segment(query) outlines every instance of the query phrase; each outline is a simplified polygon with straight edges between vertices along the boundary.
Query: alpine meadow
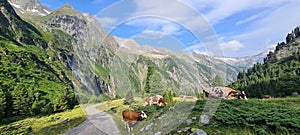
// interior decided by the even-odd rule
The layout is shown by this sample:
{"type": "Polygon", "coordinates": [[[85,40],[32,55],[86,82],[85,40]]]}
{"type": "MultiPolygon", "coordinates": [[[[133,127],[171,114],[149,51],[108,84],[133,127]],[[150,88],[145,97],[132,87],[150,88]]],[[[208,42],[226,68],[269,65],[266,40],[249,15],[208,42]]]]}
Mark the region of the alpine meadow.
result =
{"type": "Polygon", "coordinates": [[[105,134],[194,135],[278,135],[296,135],[300,133],[300,29],[298,20],[289,18],[279,27],[276,22],[266,29],[259,23],[271,20],[275,13],[283,8],[296,4],[292,1],[273,11],[282,2],[251,2],[239,3],[229,6],[220,1],[184,0],[180,1],[166,0],[162,1],[156,0],[151,1],[143,0],[118,0],[110,1],[94,0],[85,2],[72,0],[55,0],[51,1],[41,0],[0,0],[0,135],[34,134],[41,135],[105,134]],[[262,42],[269,44],[276,42],[272,47],[260,47],[262,42]],[[279,35],[287,35],[280,38],[282,42],[277,43],[279,35]],[[199,41],[195,41],[198,35],[204,36],[199,41]],[[196,32],[188,28],[196,28],[196,32]]]}

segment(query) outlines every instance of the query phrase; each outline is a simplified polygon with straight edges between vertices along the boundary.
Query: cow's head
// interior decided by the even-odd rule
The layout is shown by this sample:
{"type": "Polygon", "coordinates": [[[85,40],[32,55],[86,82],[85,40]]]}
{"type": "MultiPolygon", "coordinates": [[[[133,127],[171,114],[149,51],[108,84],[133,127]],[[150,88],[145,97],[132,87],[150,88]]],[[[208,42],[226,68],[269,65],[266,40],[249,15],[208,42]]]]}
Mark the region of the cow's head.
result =
{"type": "Polygon", "coordinates": [[[139,115],[141,119],[146,119],[147,117],[147,115],[142,111],[138,113],[140,114],[139,115]]]}
{"type": "Polygon", "coordinates": [[[247,101],[247,99],[246,95],[244,91],[243,91],[239,94],[239,98],[244,99],[246,99],[247,101]]]}

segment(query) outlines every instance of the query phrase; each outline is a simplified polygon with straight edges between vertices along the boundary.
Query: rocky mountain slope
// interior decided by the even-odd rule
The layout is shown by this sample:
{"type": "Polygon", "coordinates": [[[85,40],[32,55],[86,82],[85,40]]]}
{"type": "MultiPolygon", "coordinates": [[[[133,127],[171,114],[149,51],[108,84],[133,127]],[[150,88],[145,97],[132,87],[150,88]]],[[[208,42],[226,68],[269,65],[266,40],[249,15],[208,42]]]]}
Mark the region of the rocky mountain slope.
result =
{"type": "Polygon", "coordinates": [[[238,69],[219,60],[209,57],[194,53],[176,52],[165,49],[148,46],[141,46],[133,40],[122,39],[108,35],[103,29],[98,20],[89,14],[82,14],[77,11],[68,4],[53,11],[49,14],[38,19],[34,18],[26,18],[31,22],[45,31],[52,31],[58,29],[63,31],[75,38],[77,42],[72,44],[74,51],[74,56],[68,59],[71,64],[72,73],[81,83],[74,83],[81,89],[92,95],[104,94],[110,97],[125,96],[127,90],[136,90],[138,95],[143,91],[147,76],[147,71],[150,65],[154,67],[161,75],[163,83],[166,89],[171,89],[179,94],[193,94],[201,92],[202,87],[208,87],[213,76],[219,74],[224,78],[224,82],[232,82],[238,72],[238,69]]]}
{"type": "Polygon", "coordinates": [[[115,38],[120,46],[116,54],[122,59],[126,59],[126,63],[130,65],[128,73],[130,77],[135,76],[134,78],[129,78],[138,82],[131,87],[142,90],[144,88],[145,80],[147,77],[147,71],[150,65],[154,65],[154,66],[162,75],[163,81],[166,88],[173,90],[179,94],[188,94],[193,95],[200,92],[202,88],[211,86],[212,77],[218,74],[223,76],[224,82],[230,82],[234,81],[234,77],[237,73],[238,69],[225,63],[224,61],[218,60],[211,57],[200,54],[195,53],[179,52],[175,52],[167,49],[159,48],[151,47],[153,46],[140,45],[131,39],[123,39],[116,37],[115,38]]]}
{"type": "Polygon", "coordinates": [[[263,59],[266,57],[269,52],[274,52],[274,49],[276,48],[268,48],[267,50],[260,53],[256,55],[243,57],[238,57],[234,58],[228,57],[214,57],[217,59],[222,60],[231,65],[237,67],[241,69],[245,69],[249,68],[255,64],[258,63],[263,63],[263,59]]]}
{"type": "Polygon", "coordinates": [[[8,0],[8,1],[13,7],[16,11],[21,13],[22,14],[33,15],[37,15],[44,16],[50,14],[51,10],[40,3],[39,0],[8,0]]]}

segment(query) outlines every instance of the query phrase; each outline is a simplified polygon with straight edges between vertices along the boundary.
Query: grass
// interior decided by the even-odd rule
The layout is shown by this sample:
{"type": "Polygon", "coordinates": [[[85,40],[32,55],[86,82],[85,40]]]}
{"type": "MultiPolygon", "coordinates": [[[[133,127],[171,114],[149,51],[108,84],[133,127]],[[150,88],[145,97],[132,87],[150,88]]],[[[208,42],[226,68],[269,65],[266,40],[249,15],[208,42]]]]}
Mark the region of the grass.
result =
{"type": "Polygon", "coordinates": [[[243,135],[267,134],[274,135],[278,134],[289,135],[297,134],[300,126],[297,120],[300,116],[299,115],[300,97],[272,98],[274,99],[249,99],[248,101],[242,100],[222,101],[217,111],[211,120],[210,124],[202,126],[199,126],[199,118],[203,110],[203,108],[206,102],[199,100],[195,103],[193,99],[182,99],[175,96],[174,103],[169,106],[175,106],[175,111],[169,111],[167,107],[150,106],[144,107],[142,105],[143,103],[141,98],[135,98],[136,103],[132,105],[123,105],[123,100],[103,103],[103,105],[98,107],[99,110],[105,111],[112,115],[115,122],[120,131],[121,134],[129,134],[125,130],[124,123],[121,116],[121,111],[127,108],[138,111],[143,110],[149,116],[146,120],[137,123],[134,127],[133,134],[153,134],[160,130],[164,134],[189,134],[198,129],[202,129],[209,134],[220,135],[224,134],[243,135]],[[198,119],[193,120],[192,124],[188,125],[183,123],[186,119],[190,119],[195,116],[198,119]],[[139,131],[151,123],[155,125],[149,131],[139,131]],[[177,133],[177,131],[187,127],[191,128],[186,132],[177,133]],[[240,123],[244,119],[247,124],[240,123]]]}
{"type": "Polygon", "coordinates": [[[187,117],[192,108],[191,109],[192,104],[197,100],[191,99],[187,99],[177,98],[175,97],[173,103],[169,103],[170,106],[174,106],[180,111],[166,112],[168,111],[168,107],[150,106],[145,106],[147,107],[142,106],[143,104],[143,99],[139,97],[134,97],[135,103],[134,103],[130,105],[124,105],[124,99],[116,100],[115,100],[111,102],[106,102],[98,106],[97,109],[101,111],[104,111],[110,114],[115,122],[120,132],[120,134],[128,134],[125,128],[124,121],[123,123],[121,112],[126,109],[129,109],[139,111],[143,110],[148,116],[148,118],[138,123],[134,126],[134,130],[133,133],[136,134],[154,134],[156,129],[142,132],[140,130],[145,127],[151,123],[156,123],[157,125],[161,125],[161,128],[167,122],[174,123],[168,125],[173,128],[177,126],[177,121],[183,121],[183,119],[187,117]],[[160,120],[160,122],[157,121],[157,117],[159,117],[161,111],[166,113],[164,116],[164,118],[160,120]],[[186,115],[182,117],[173,117],[178,115],[178,114],[182,115],[186,115]]]}
{"type": "Polygon", "coordinates": [[[265,102],[278,104],[290,107],[295,109],[300,110],[300,97],[298,96],[299,97],[294,97],[278,98],[264,99],[260,99],[260,101],[265,102]]]}
{"type": "Polygon", "coordinates": [[[77,106],[76,107],[75,109],[74,109],[59,113],[53,114],[48,116],[44,116],[27,118],[9,124],[3,125],[0,126],[0,134],[6,135],[25,134],[46,135],[55,135],[60,134],[65,132],[71,128],[75,127],[81,123],[85,120],[86,120],[86,115],[84,111],[81,107],[77,106]]]}

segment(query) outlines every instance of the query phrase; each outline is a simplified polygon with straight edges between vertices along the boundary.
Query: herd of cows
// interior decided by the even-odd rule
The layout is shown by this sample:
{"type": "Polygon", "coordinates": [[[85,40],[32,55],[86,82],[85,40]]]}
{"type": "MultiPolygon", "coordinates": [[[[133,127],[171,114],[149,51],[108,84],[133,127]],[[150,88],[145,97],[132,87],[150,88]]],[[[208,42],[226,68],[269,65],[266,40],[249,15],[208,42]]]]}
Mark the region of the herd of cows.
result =
{"type": "MultiPolygon", "coordinates": [[[[125,122],[125,128],[127,128],[129,132],[133,130],[133,126],[138,122],[136,121],[142,121],[142,120],[147,118],[147,116],[142,110],[141,112],[137,112],[132,110],[127,109],[127,110],[122,111],[122,115],[123,119],[125,122]]],[[[156,96],[148,97],[144,98],[144,106],[147,106],[156,105],[163,106],[161,105],[167,106],[167,104],[163,98],[163,96],[159,95],[154,95],[156,96]]]]}
{"type": "MultiPolygon", "coordinates": [[[[203,88],[203,92],[205,96],[205,100],[209,100],[211,98],[219,98],[228,100],[237,99],[243,99],[248,100],[244,91],[239,92],[235,90],[228,87],[212,87],[214,88],[204,89],[203,88]]],[[[125,123],[125,130],[127,127],[128,132],[132,131],[133,130],[133,126],[139,121],[141,121],[147,118],[147,116],[143,111],[139,112],[127,109],[127,110],[122,111],[122,116],[125,123]]],[[[148,97],[147,97],[143,99],[144,103],[143,106],[147,106],[156,105],[162,106],[162,105],[166,106],[168,105],[163,98],[163,96],[159,95],[154,95],[156,96],[148,97]]],[[[271,96],[267,95],[265,95],[264,98],[271,98],[271,96]]],[[[171,107],[169,108],[173,108],[175,107],[171,107]]]]}

